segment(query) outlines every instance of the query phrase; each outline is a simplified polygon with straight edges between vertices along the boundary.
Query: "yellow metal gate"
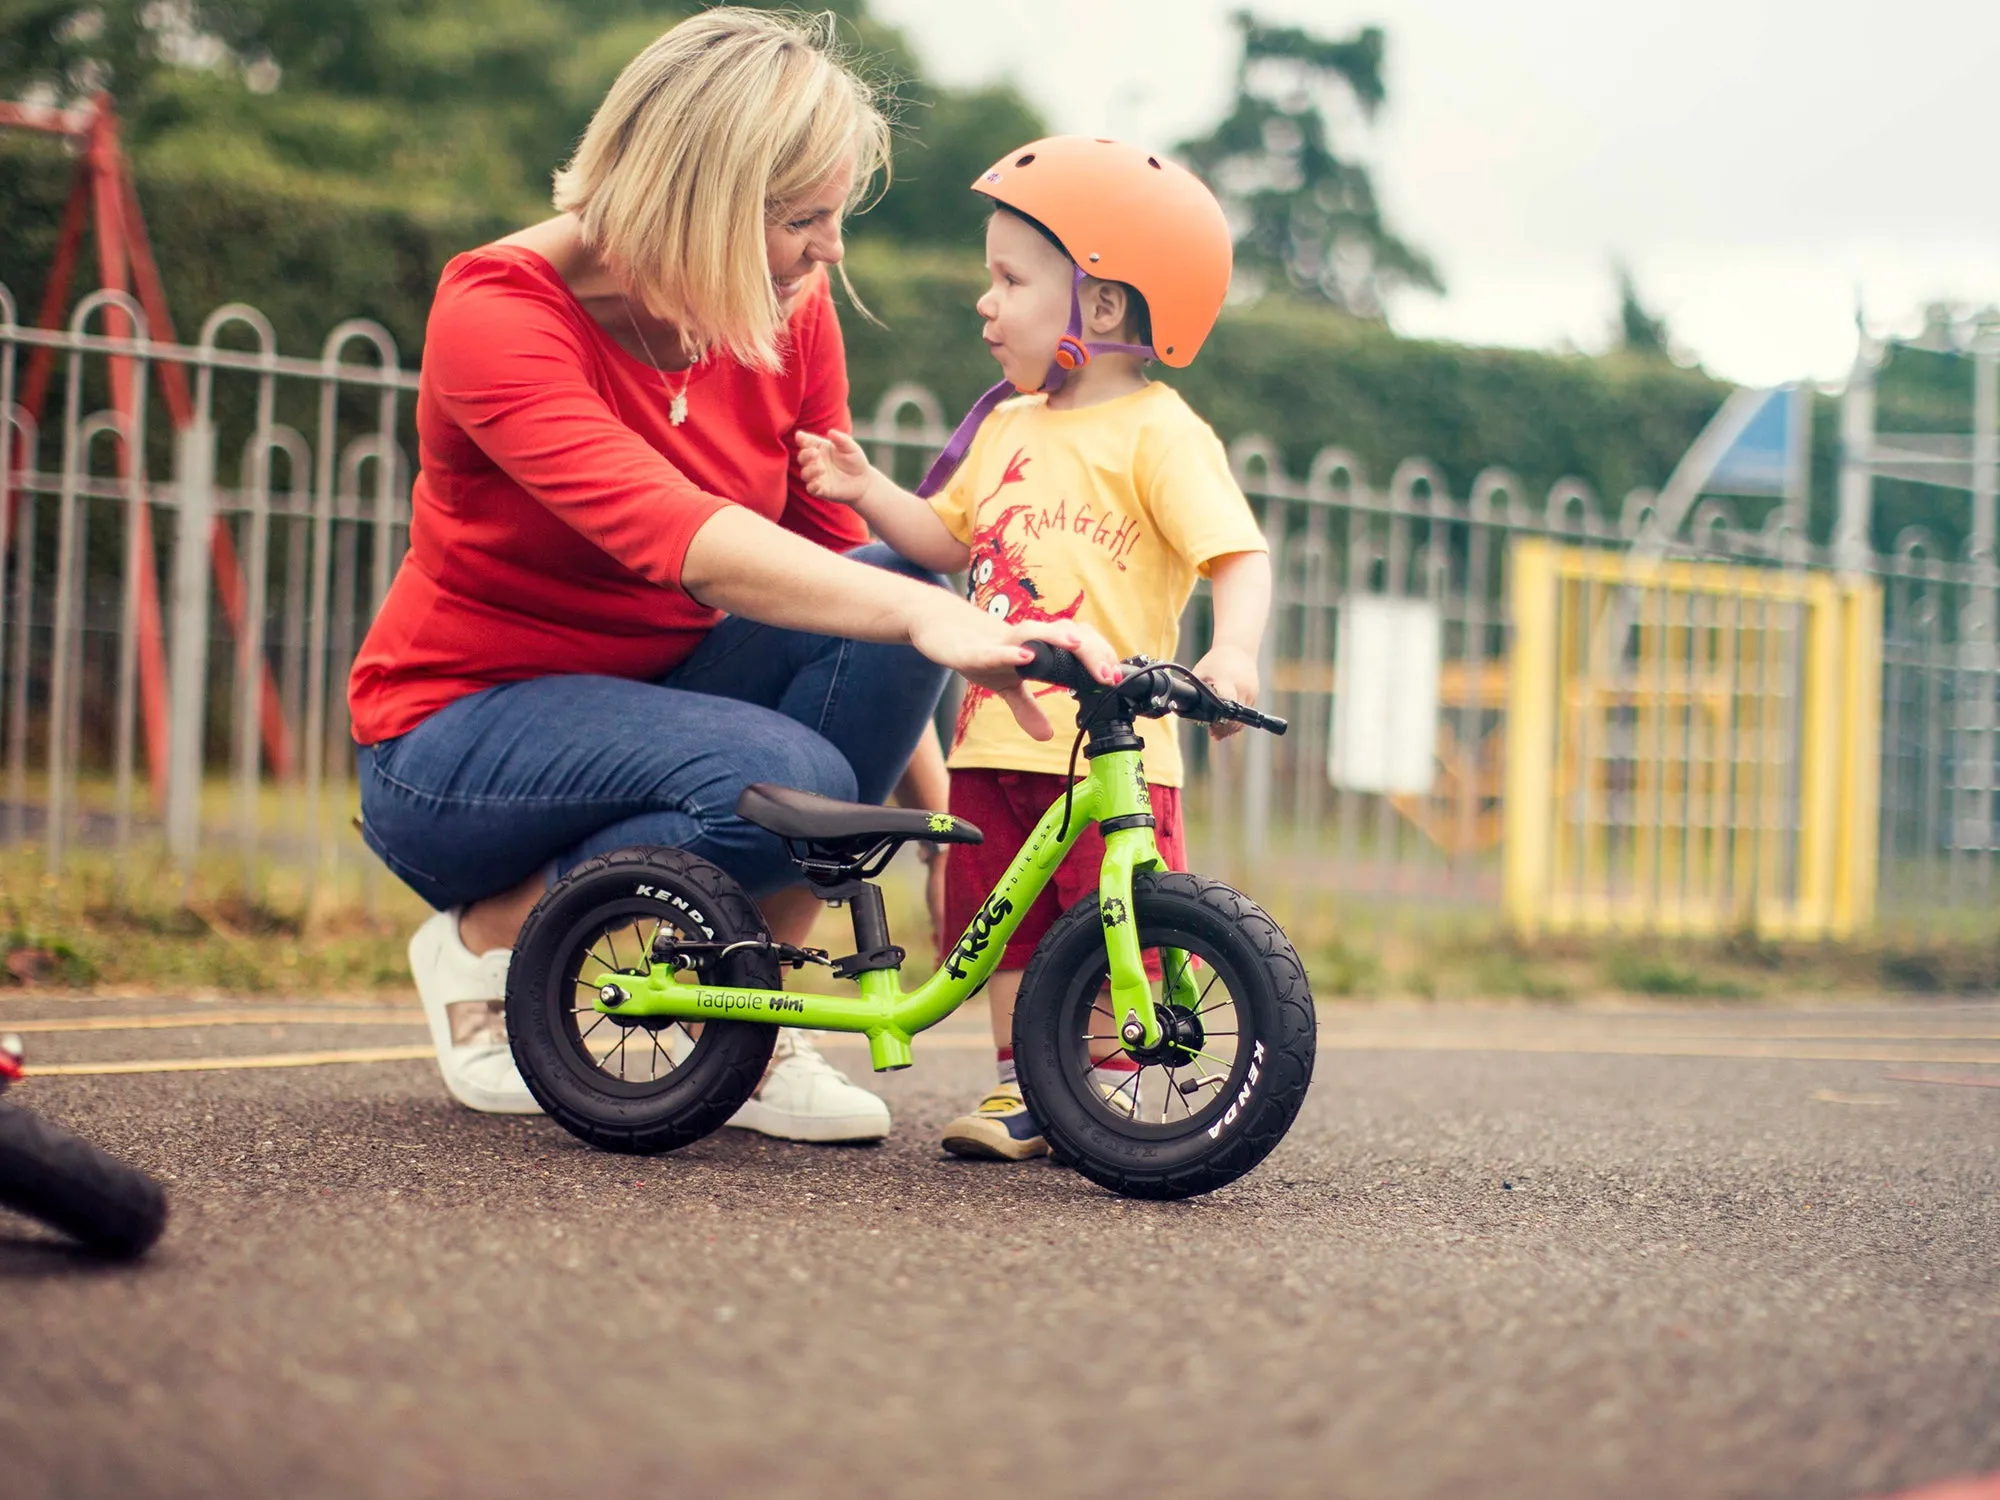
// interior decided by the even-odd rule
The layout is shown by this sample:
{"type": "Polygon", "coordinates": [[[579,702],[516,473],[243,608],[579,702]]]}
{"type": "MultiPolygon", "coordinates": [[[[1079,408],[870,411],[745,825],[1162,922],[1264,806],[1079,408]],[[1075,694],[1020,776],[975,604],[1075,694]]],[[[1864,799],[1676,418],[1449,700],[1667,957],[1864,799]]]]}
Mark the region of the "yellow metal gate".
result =
{"type": "Polygon", "coordinates": [[[1520,932],[1620,930],[1676,934],[1753,930],[1768,937],[1843,937],[1871,924],[1875,907],[1882,595],[1874,580],[1724,564],[1667,562],[1525,538],[1512,544],[1512,611],[1504,811],[1504,890],[1508,918],[1520,932]]]}

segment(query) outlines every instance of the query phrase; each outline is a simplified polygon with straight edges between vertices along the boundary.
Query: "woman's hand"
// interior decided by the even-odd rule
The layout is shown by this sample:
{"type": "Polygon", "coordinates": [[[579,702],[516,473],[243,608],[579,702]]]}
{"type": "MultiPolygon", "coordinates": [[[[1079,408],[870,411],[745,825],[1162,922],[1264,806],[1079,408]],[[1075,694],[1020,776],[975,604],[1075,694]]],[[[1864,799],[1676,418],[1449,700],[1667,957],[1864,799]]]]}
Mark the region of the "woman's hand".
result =
{"type": "Polygon", "coordinates": [[[808,492],[817,497],[853,506],[859,504],[865,496],[875,472],[865,453],[849,434],[840,431],[822,435],[800,430],[794,434],[800,457],[801,475],[808,492]]]}
{"type": "Polygon", "coordinates": [[[1036,622],[1008,625],[958,598],[932,588],[917,600],[908,622],[910,644],[932,661],[956,671],[1005,700],[1023,730],[1036,740],[1049,741],[1055,731],[1016,670],[1033,657],[1022,643],[1038,639],[1076,654],[1096,679],[1108,685],[1116,680],[1117,653],[1093,627],[1069,621],[1036,622]]]}

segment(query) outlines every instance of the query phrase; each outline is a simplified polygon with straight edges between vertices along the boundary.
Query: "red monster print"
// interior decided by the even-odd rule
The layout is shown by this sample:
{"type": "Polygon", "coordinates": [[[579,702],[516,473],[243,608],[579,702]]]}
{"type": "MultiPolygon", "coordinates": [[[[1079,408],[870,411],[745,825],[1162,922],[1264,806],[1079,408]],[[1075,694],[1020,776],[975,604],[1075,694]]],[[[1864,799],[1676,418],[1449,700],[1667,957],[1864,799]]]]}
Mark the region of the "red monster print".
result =
{"type": "MultiPolygon", "coordinates": [[[[978,526],[971,546],[968,567],[968,598],[977,606],[1007,623],[1063,621],[1076,618],[1086,598],[1081,590],[1065,608],[1053,612],[1043,605],[1041,591],[1028,573],[1024,546],[1006,537],[1011,522],[1033,510],[1029,505],[1012,505],[1001,511],[992,521],[978,526]]],[[[958,714],[954,734],[954,746],[962,742],[975,712],[993,695],[989,690],[968,684],[958,714]]],[[[1023,482],[1027,461],[1019,450],[1011,458],[998,486],[978,503],[982,507],[1010,484],[1023,482]]]]}

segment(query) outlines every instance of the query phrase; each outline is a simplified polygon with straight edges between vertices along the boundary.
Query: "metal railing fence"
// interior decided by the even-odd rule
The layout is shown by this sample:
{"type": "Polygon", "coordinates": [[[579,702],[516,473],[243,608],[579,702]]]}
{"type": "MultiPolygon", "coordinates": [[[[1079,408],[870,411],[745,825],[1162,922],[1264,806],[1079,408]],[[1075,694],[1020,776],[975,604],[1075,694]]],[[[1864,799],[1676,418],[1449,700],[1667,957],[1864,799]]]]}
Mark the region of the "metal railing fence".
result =
{"type": "MultiPolygon", "coordinates": [[[[192,345],[154,343],[131,299],[96,293],[60,333],[23,328],[0,287],[0,430],[13,461],[0,464],[0,841],[41,845],[51,872],[83,841],[124,853],[157,839],[185,864],[202,851],[232,850],[253,893],[273,866],[382,878],[348,822],[355,807],[344,688],[353,656],[407,546],[415,382],[385,330],[360,320],[340,324],[312,360],[281,355],[263,315],[239,303],[216,310],[192,345]],[[167,362],[189,371],[196,391],[194,422],[175,433],[147,395],[150,374],[167,362]],[[55,410],[37,427],[17,403],[23,359],[46,347],[60,364],[55,410]],[[110,363],[127,360],[140,396],[130,421],[105,405],[110,363]],[[210,532],[225,527],[239,561],[235,576],[215,577],[210,532]],[[136,332],[120,339],[101,330],[114,308],[136,332]],[[150,616],[148,575],[169,581],[150,616]]],[[[1293,922],[1334,921],[1375,903],[1419,911],[1497,910],[1507,685],[1509,542],[1523,536],[1784,569],[1830,570],[1835,559],[1774,515],[1748,528],[1720,500],[1704,500],[1675,538],[1655,534],[1651,492],[1637,489],[1608,510],[1582,481],[1564,480],[1536,496],[1504,468],[1487,468],[1459,495],[1431,463],[1410,458],[1381,481],[1341,447],[1322,448],[1297,475],[1262,438],[1234,441],[1230,459],[1271,540],[1278,588],[1263,669],[1266,704],[1294,724],[1284,739],[1247,733],[1218,746],[1189,734],[1191,854],[1198,866],[1241,881],[1293,922]],[[1427,791],[1376,793],[1333,784],[1328,769],[1343,610],[1364,596],[1428,600],[1440,624],[1436,761],[1427,791]]],[[[1883,584],[1881,911],[1888,921],[1983,919],[1997,842],[1994,624],[2000,579],[1991,556],[1948,557],[1914,532],[1869,564],[1883,584]]],[[[884,467],[911,483],[947,434],[946,412],[927,390],[891,389],[855,433],[884,467]]],[[[1207,644],[1207,602],[1199,593],[1184,622],[1182,656],[1192,661],[1207,644]]]]}
{"type": "Polygon", "coordinates": [[[414,373],[402,370],[394,342],[380,325],[353,319],[332,330],[315,361],[280,355],[269,320],[241,303],[215,310],[192,346],[151,341],[138,304],[120,293],[92,293],[60,333],[19,327],[12,298],[0,287],[0,557],[7,561],[0,613],[0,745],[4,745],[5,795],[0,837],[43,844],[52,874],[78,841],[104,844],[123,857],[142,839],[162,839],[183,866],[206,844],[234,844],[251,890],[274,858],[325,876],[358,862],[373,885],[373,860],[344,826],[353,758],[344,715],[346,671],[406,547],[414,373]],[[26,357],[50,349],[59,364],[54,410],[39,425],[16,400],[26,357]],[[171,363],[187,371],[194,389],[192,421],[175,431],[154,400],[157,368],[171,363]],[[229,573],[213,566],[223,531],[238,565],[229,573]],[[124,371],[134,398],[101,405],[124,371]],[[116,313],[128,322],[129,337],[94,331],[116,313]],[[151,776],[150,796],[139,793],[140,759],[151,776]]]}

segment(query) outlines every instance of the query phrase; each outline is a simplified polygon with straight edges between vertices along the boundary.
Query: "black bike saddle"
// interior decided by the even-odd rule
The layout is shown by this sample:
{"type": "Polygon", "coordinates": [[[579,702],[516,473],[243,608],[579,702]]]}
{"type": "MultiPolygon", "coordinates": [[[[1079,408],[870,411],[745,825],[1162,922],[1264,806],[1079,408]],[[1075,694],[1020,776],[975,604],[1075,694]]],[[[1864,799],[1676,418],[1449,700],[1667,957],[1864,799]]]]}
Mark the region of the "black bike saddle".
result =
{"type": "Polygon", "coordinates": [[[983,833],[974,825],[945,813],[853,803],[828,798],[799,789],[766,783],[748,785],[739,797],[736,812],[747,821],[790,841],[814,844],[843,844],[862,839],[926,840],[934,843],[983,844],[983,833]]]}

